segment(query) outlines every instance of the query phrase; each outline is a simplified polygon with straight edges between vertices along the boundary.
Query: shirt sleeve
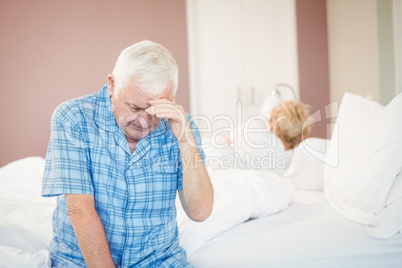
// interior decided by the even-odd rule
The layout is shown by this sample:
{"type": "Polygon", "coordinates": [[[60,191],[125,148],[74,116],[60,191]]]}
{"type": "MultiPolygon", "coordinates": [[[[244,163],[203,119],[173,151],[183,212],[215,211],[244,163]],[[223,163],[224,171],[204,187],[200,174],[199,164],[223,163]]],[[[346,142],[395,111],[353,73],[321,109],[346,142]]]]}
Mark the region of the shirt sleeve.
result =
{"type": "Polygon", "coordinates": [[[42,196],[47,197],[57,196],[63,194],[89,194],[93,195],[94,191],[91,176],[88,153],[85,144],[83,131],[79,128],[80,124],[77,114],[65,108],[59,107],[52,116],[51,125],[51,135],[47,151],[45,168],[42,186],[42,196]]]}
{"type": "Polygon", "coordinates": [[[198,150],[202,159],[205,165],[205,154],[202,147],[202,141],[200,133],[197,126],[194,121],[191,115],[187,114],[188,119],[192,130],[192,133],[195,139],[198,150]]]}

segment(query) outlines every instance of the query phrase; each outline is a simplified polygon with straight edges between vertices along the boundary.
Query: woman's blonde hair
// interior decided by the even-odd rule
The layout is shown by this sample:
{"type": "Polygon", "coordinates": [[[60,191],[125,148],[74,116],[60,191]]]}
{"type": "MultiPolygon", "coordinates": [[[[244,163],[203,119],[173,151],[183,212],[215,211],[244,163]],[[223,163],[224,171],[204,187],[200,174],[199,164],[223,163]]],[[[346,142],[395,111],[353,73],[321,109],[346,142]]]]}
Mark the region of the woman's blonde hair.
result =
{"type": "Polygon", "coordinates": [[[272,128],[275,135],[288,144],[289,149],[293,149],[304,139],[308,136],[311,130],[311,124],[309,121],[309,116],[311,107],[301,102],[295,101],[289,101],[280,104],[273,109],[271,113],[271,118],[270,123],[275,125],[270,127],[272,128]]]}

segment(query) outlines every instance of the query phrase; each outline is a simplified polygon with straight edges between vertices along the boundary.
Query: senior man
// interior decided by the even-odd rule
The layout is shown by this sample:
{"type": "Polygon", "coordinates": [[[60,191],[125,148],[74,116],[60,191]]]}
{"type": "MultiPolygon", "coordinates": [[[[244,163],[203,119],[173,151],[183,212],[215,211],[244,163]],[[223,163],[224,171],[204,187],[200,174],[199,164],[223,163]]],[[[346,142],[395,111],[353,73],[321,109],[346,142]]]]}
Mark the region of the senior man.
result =
{"type": "Polygon", "coordinates": [[[174,98],[178,84],[178,68],[173,57],[162,45],[149,41],[142,41],[131,46],[122,51],[111,74],[107,78],[107,84],[99,92],[62,103],[53,114],[51,122],[51,135],[47,151],[42,193],[44,197],[59,196],[53,218],[54,236],[50,245],[52,267],[191,267],[187,260],[185,250],[179,246],[175,201],[177,190],[185,212],[193,221],[204,221],[211,214],[213,203],[213,188],[204,165],[199,132],[191,117],[176,103],[174,98]]]}

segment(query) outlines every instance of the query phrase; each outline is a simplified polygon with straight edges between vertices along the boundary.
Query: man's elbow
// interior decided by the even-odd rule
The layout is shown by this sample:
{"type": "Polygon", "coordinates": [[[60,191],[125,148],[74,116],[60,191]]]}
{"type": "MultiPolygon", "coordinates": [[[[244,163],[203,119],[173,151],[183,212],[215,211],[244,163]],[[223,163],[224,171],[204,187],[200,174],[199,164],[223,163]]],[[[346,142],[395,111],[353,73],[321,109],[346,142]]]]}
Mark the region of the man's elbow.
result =
{"type": "Polygon", "coordinates": [[[213,209],[213,196],[212,198],[209,202],[203,203],[203,206],[198,207],[192,214],[190,217],[193,221],[200,222],[202,222],[208,219],[212,213],[213,209]]]}
{"type": "Polygon", "coordinates": [[[209,210],[205,209],[205,210],[200,211],[196,213],[193,213],[190,218],[194,221],[197,222],[202,222],[208,219],[212,212],[212,208],[209,210]]]}

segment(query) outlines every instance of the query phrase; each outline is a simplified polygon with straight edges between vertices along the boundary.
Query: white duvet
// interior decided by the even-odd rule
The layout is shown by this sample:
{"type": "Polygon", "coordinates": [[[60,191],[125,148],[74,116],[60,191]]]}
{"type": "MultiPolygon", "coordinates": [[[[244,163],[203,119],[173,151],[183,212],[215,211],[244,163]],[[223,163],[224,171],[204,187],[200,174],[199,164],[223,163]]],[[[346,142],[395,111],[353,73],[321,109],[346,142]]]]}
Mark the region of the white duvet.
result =
{"type": "Polygon", "coordinates": [[[45,161],[42,157],[28,157],[9,164],[0,169],[0,267],[11,267],[15,268],[30,267],[50,267],[50,262],[48,246],[52,235],[52,214],[56,204],[56,200],[51,198],[41,198],[41,185],[45,161]]]}
{"type": "Polygon", "coordinates": [[[260,218],[281,212],[287,208],[292,199],[294,190],[294,186],[290,179],[281,178],[272,172],[251,170],[228,170],[210,174],[214,189],[214,205],[212,215],[205,221],[200,223],[192,221],[187,217],[181,206],[178,197],[176,203],[178,210],[178,226],[181,246],[186,249],[188,257],[190,257],[209,240],[239,224],[251,219],[260,218]]]}

